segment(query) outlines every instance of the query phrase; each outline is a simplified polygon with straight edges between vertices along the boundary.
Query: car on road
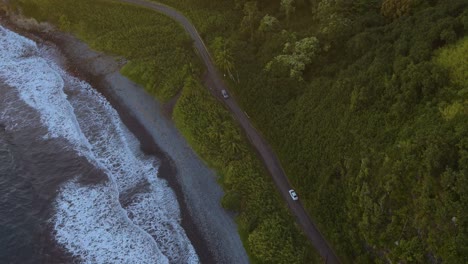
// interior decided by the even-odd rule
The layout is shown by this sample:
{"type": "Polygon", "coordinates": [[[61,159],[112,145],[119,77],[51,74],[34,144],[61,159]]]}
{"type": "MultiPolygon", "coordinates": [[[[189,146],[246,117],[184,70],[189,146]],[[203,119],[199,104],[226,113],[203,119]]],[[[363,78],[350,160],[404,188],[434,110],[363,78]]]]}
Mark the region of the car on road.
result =
{"type": "Polygon", "coordinates": [[[225,89],[221,90],[222,95],[224,99],[228,99],[229,97],[229,95],[225,89]]]}
{"type": "Polygon", "coordinates": [[[291,197],[294,201],[298,200],[298,196],[294,190],[292,188],[291,190],[290,188],[289,193],[291,197]]]}

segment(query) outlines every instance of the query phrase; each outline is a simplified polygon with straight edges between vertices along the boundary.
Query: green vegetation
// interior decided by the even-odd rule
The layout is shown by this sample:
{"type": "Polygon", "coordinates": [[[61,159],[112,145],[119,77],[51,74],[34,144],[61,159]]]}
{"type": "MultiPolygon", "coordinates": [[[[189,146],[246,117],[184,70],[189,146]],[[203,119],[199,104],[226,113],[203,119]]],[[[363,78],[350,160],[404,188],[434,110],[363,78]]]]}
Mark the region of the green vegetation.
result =
{"type": "MultiPolygon", "coordinates": [[[[286,172],[309,212],[345,263],[387,262],[414,263],[468,263],[468,69],[468,3],[463,0],[293,0],[222,1],[202,0],[160,0],[182,11],[192,20],[210,48],[219,67],[233,78],[232,93],[248,113],[278,154],[286,172]]],[[[221,172],[221,180],[227,191],[223,203],[226,207],[240,211],[238,221],[247,250],[254,261],[269,263],[283,262],[288,257],[297,262],[310,262],[309,253],[276,196],[272,196],[273,187],[248,149],[243,138],[228,116],[193,79],[189,78],[175,110],[175,120],[194,148],[215,168],[221,172]],[[284,248],[275,243],[287,240],[284,248]]],[[[23,6],[28,7],[26,3],[54,2],[53,6],[25,9],[30,15],[46,17],[79,35],[83,19],[70,14],[62,18],[52,14],[66,14],[80,5],[70,1],[22,0],[23,6]]],[[[134,21],[129,13],[117,21],[106,17],[100,36],[112,28],[121,27],[122,21],[134,21]]],[[[144,84],[154,74],[136,70],[132,76],[144,84]]],[[[174,52],[165,49],[164,37],[171,40],[168,26],[156,41],[161,41],[161,52],[174,52]]],[[[93,1],[93,11],[88,16],[100,15],[95,5],[104,1],[93,1]]],[[[175,77],[180,85],[187,78],[176,78],[173,71],[164,76],[175,77]]],[[[181,38],[182,47],[189,46],[189,42],[181,38]]],[[[138,26],[145,21],[138,14],[138,26]]],[[[100,27],[93,24],[85,31],[100,27]]],[[[86,39],[92,43],[99,37],[86,39]]],[[[174,81],[169,77],[158,81],[174,81]]],[[[139,69],[138,62],[131,67],[139,69]]],[[[173,91],[162,97],[169,98],[173,91]]]]}
{"type": "Polygon", "coordinates": [[[222,205],[229,209],[239,212],[237,219],[240,232],[243,236],[244,243],[254,263],[307,263],[316,262],[316,255],[312,253],[306,238],[299,232],[287,210],[284,206],[269,176],[265,171],[231,116],[209,92],[194,79],[188,78],[182,93],[174,110],[174,120],[177,126],[195,150],[217,170],[221,176],[220,181],[226,192],[222,205]]]}
{"type": "Polygon", "coordinates": [[[318,263],[316,255],[312,252],[307,240],[298,230],[277,192],[270,178],[263,169],[261,164],[250,149],[246,140],[227,111],[209,93],[206,88],[190,77],[186,82],[182,94],[177,103],[173,116],[177,126],[196,151],[216,169],[221,176],[220,181],[226,192],[222,202],[224,207],[238,212],[237,221],[240,232],[243,236],[243,240],[253,263],[318,263]]]}
{"type": "Polygon", "coordinates": [[[376,262],[433,263],[468,263],[468,177],[468,99],[467,62],[468,2],[461,0],[369,0],[351,1],[339,0],[295,1],[239,0],[228,2],[201,0],[161,0],[184,11],[201,31],[209,47],[215,51],[213,43],[220,36],[228,44],[232,57],[231,66],[238,74],[240,83],[231,83],[232,93],[243,106],[278,154],[286,171],[311,215],[345,262],[354,263],[376,262]]]}
{"type": "Polygon", "coordinates": [[[468,52],[468,37],[466,37],[462,40],[461,40],[455,44],[442,49],[440,51],[436,58],[436,63],[441,66],[445,68],[448,72],[450,78],[453,83],[462,88],[467,85],[468,79],[468,64],[466,60],[468,52]]]}
{"type": "Polygon", "coordinates": [[[190,39],[184,32],[181,26],[168,17],[146,9],[106,0],[82,0],[78,1],[68,0],[19,0],[14,2],[21,7],[25,14],[41,21],[49,21],[59,26],[62,30],[71,32],[95,49],[126,58],[130,62],[122,69],[122,73],[143,86],[160,100],[165,101],[171,98],[182,88],[185,78],[190,74],[192,62],[195,62],[195,56],[192,51],[192,43],[190,39]]]}
{"type": "MultiPolygon", "coordinates": [[[[237,222],[244,245],[253,263],[317,263],[318,258],[308,241],[294,224],[294,220],[285,207],[271,181],[228,113],[192,76],[199,71],[192,56],[191,43],[176,24],[167,18],[154,12],[124,4],[105,0],[81,0],[76,2],[69,0],[20,0],[13,3],[27,15],[42,21],[49,21],[74,34],[98,50],[124,57],[130,61],[121,71],[129,77],[139,83],[160,99],[166,100],[174,96],[180,88],[184,87],[174,111],[174,119],[177,125],[194,149],[221,175],[220,181],[226,192],[222,202],[223,206],[238,213],[237,222]]],[[[232,56],[228,44],[222,38],[218,38],[213,44],[216,61],[233,77],[232,56]]]]}

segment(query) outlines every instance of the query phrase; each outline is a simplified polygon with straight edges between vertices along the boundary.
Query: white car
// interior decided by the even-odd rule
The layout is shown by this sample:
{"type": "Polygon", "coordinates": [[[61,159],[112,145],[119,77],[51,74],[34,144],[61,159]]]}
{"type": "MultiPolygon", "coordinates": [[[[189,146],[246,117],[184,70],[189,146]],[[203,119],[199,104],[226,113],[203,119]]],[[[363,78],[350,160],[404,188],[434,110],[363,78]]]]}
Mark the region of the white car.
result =
{"type": "Polygon", "coordinates": [[[288,191],[290,192],[289,193],[291,197],[294,201],[298,200],[298,196],[294,190],[292,189],[288,191]]]}
{"type": "Polygon", "coordinates": [[[228,99],[229,97],[229,95],[225,89],[221,90],[222,95],[224,99],[228,99]]]}

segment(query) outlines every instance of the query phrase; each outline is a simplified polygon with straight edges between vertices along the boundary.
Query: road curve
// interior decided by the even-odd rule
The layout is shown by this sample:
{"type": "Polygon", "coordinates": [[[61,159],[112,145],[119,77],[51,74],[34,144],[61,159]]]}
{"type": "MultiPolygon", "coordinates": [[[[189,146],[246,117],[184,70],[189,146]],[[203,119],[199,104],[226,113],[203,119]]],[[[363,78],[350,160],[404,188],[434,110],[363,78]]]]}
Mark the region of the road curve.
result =
{"type": "Polygon", "coordinates": [[[305,210],[300,201],[293,201],[289,195],[288,191],[292,189],[283,170],[277,157],[267,143],[252,125],[249,120],[248,116],[243,112],[232,97],[224,101],[220,92],[223,89],[228,90],[220,76],[204,43],[196,29],[187,18],[177,11],[167,6],[160,4],[143,0],[119,0],[119,1],[141,6],[160,12],[172,18],[182,25],[193,40],[196,49],[203,61],[207,69],[207,74],[208,82],[214,84],[210,92],[217,98],[225,104],[242,128],[261,158],[265,166],[269,172],[282,196],[287,203],[291,211],[295,216],[297,222],[312,244],[322,257],[326,263],[340,263],[338,258],[323,236],[319,231],[305,210]]]}

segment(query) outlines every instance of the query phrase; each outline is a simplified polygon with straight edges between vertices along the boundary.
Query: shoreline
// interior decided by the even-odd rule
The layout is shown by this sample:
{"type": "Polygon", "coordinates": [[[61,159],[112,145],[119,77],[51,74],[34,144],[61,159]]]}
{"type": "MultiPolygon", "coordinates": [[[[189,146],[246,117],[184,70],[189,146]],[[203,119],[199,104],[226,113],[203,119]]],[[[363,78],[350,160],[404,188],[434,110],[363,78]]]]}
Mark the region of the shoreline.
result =
{"type": "Polygon", "coordinates": [[[219,205],[223,194],[221,187],[216,182],[216,174],[203,163],[191,149],[176,129],[170,117],[170,112],[173,106],[162,105],[140,87],[120,74],[119,70],[123,65],[119,59],[91,50],[86,44],[68,34],[53,30],[46,32],[29,28],[17,27],[10,20],[6,21],[0,13],[2,23],[14,31],[31,38],[35,41],[58,49],[64,58],[65,69],[73,75],[91,84],[93,88],[100,92],[116,110],[123,122],[128,128],[139,140],[143,152],[150,155],[154,155],[162,162],[157,175],[166,180],[175,193],[180,207],[181,215],[181,224],[195,249],[199,258],[202,263],[244,263],[248,262],[247,256],[241,242],[234,219],[219,205]],[[208,202],[217,203],[217,209],[210,213],[208,202]],[[230,233],[228,237],[223,241],[219,235],[230,233]],[[198,187],[192,191],[193,183],[198,187]],[[149,120],[153,122],[144,122],[149,120]]]}

